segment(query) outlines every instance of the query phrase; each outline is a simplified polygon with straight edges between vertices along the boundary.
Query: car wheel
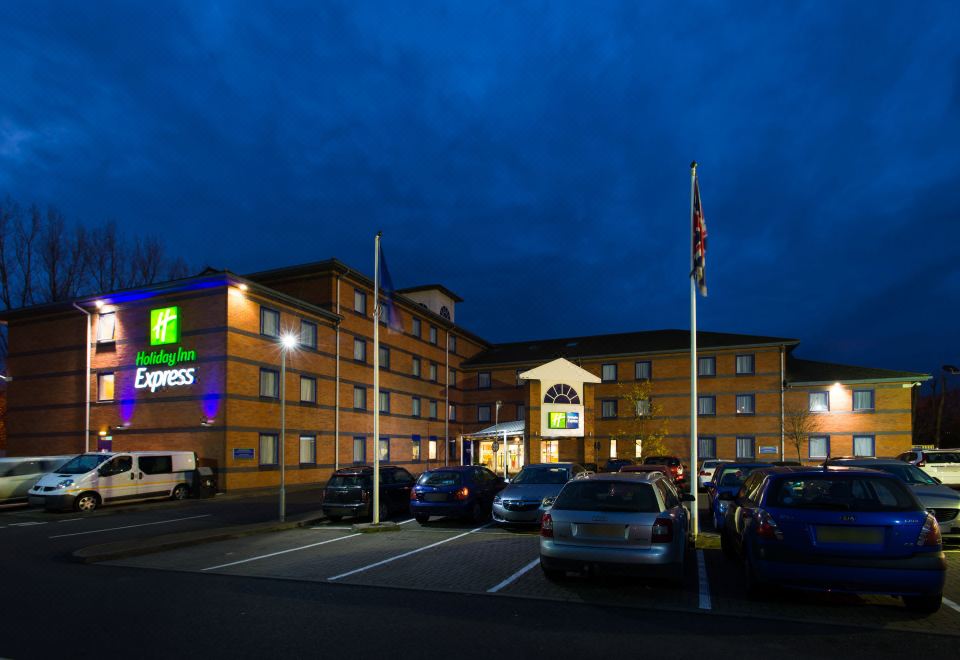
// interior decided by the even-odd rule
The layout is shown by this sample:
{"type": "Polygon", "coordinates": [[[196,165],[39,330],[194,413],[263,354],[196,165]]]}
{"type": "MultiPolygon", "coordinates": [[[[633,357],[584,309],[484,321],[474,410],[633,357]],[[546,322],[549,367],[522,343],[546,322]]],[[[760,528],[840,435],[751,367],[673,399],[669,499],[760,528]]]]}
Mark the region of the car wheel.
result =
{"type": "Polygon", "coordinates": [[[725,530],[722,530],[720,534],[721,547],[724,557],[729,560],[733,560],[737,559],[738,555],[736,548],[733,543],[733,541],[725,530]]]}
{"type": "Polygon", "coordinates": [[[483,523],[487,518],[489,514],[485,508],[479,500],[476,500],[472,508],[470,518],[477,524],[483,523]]]}
{"type": "Polygon", "coordinates": [[[379,504],[379,521],[382,522],[386,521],[389,517],[389,508],[386,502],[382,501],[379,504]]]}
{"type": "Polygon", "coordinates": [[[942,593],[937,593],[933,594],[927,594],[919,596],[904,596],[903,599],[906,608],[915,612],[929,614],[937,612],[940,609],[942,601],[942,593]]]}
{"type": "Polygon", "coordinates": [[[425,524],[430,520],[430,516],[426,514],[415,514],[415,519],[420,525],[425,524]]]}
{"type": "Polygon", "coordinates": [[[187,486],[182,483],[174,488],[171,497],[172,500],[181,501],[186,499],[189,494],[189,490],[187,486]]]}
{"type": "Polygon", "coordinates": [[[566,578],[566,571],[546,567],[541,560],[540,565],[543,574],[548,581],[555,582],[563,582],[566,578]]]}
{"type": "Polygon", "coordinates": [[[74,509],[79,512],[85,513],[94,511],[100,504],[100,497],[95,493],[89,492],[87,493],[83,493],[76,498],[74,502],[74,509]]]}
{"type": "Polygon", "coordinates": [[[337,523],[341,521],[342,520],[342,516],[338,515],[327,515],[326,517],[329,521],[333,523],[337,523]]]}

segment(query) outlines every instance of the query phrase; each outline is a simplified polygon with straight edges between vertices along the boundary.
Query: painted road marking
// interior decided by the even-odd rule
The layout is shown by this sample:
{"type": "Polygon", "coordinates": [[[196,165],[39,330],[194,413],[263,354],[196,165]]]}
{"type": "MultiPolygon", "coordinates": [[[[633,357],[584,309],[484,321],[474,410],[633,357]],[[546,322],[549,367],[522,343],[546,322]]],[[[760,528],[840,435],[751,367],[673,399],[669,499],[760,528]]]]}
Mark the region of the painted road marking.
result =
{"type": "Polygon", "coordinates": [[[79,518],[67,519],[59,520],[56,522],[60,523],[76,521],[83,520],[86,518],[82,517],[77,517],[79,518]]]}
{"type": "Polygon", "coordinates": [[[359,533],[353,534],[303,546],[298,547],[276,552],[228,563],[201,569],[201,571],[209,571],[254,561],[293,552],[307,549],[355,537],[362,535],[359,533]]]}
{"type": "Polygon", "coordinates": [[[46,522],[36,521],[29,521],[31,522],[12,523],[8,526],[28,526],[41,525],[46,524],[46,522]]]}
{"type": "Polygon", "coordinates": [[[712,608],[709,583],[702,549],[697,550],[698,575],[699,589],[699,609],[711,610],[712,608]]]}
{"type": "Polygon", "coordinates": [[[117,530],[164,524],[186,520],[196,519],[210,516],[211,514],[200,515],[161,521],[132,525],[94,530],[50,536],[49,538],[52,539],[91,534],[117,530]]]}
{"type": "Polygon", "coordinates": [[[391,557],[335,576],[329,577],[328,581],[335,581],[348,576],[369,570],[418,553],[461,538],[485,528],[493,524],[492,522],[469,531],[444,540],[433,543],[426,546],[391,557]]]}
{"type": "Polygon", "coordinates": [[[406,524],[414,521],[415,519],[416,518],[412,518],[405,520],[398,523],[400,525],[406,524]]]}
{"type": "Polygon", "coordinates": [[[504,580],[486,591],[489,593],[495,593],[507,586],[539,564],[539,557],[538,557],[504,580]]]}
{"type": "Polygon", "coordinates": [[[942,597],[942,602],[955,611],[960,612],[960,605],[948,598],[942,597]]]}

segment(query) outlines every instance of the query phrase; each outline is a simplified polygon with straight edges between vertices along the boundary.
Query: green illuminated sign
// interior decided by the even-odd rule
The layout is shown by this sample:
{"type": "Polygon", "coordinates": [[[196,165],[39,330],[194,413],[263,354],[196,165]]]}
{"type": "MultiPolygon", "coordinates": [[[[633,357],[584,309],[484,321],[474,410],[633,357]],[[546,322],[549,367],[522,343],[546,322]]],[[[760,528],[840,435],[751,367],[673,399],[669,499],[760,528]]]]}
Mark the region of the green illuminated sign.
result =
{"type": "Polygon", "coordinates": [[[548,428],[553,429],[566,429],[566,412],[548,412],[548,428]]]}
{"type": "Polygon", "coordinates": [[[150,311],[150,345],[161,345],[179,342],[180,333],[179,309],[177,306],[154,309],[150,311]]]}

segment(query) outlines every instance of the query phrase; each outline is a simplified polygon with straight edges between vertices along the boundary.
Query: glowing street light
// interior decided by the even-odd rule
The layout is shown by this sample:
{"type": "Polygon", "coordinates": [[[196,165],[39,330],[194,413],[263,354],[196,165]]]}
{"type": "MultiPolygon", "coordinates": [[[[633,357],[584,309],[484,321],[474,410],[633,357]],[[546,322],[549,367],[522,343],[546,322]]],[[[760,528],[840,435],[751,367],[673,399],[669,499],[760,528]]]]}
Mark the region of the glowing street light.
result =
{"type": "Polygon", "coordinates": [[[281,408],[279,452],[280,478],[279,517],[280,522],[285,522],[285,399],[286,365],[287,353],[297,346],[298,340],[296,336],[291,333],[286,333],[280,338],[281,355],[280,398],[281,408]]]}

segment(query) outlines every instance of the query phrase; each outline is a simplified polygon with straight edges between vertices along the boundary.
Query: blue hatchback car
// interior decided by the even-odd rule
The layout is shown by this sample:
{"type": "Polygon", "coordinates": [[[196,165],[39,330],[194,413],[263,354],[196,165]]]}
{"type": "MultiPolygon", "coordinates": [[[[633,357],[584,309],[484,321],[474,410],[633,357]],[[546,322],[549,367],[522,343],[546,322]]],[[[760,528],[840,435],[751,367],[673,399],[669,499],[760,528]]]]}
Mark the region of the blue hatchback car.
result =
{"type": "Polygon", "coordinates": [[[483,466],[451,466],[426,471],[419,478],[410,495],[410,511],[419,523],[424,524],[433,516],[453,516],[480,522],[486,519],[490,513],[494,496],[505,487],[505,480],[483,466]]]}
{"type": "Polygon", "coordinates": [[[748,592],[755,594],[766,585],[813,590],[900,595],[908,608],[927,613],[939,610],[947,567],[937,519],[925,510],[912,492],[896,476],[873,470],[829,467],[768,474],[761,485],[750,492],[742,506],[745,520],[740,541],[748,592]]]}
{"type": "Polygon", "coordinates": [[[718,464],[711,481],[704,484],[707,491],[709,507],[711,514],[711,519],[715,530],[722,529],[726,512],[730,502],[720,497],[724,494],[737,493],[751,471],[758,468],[770,468],[770,463],[752,462],[734,462],[718,464]]]}

